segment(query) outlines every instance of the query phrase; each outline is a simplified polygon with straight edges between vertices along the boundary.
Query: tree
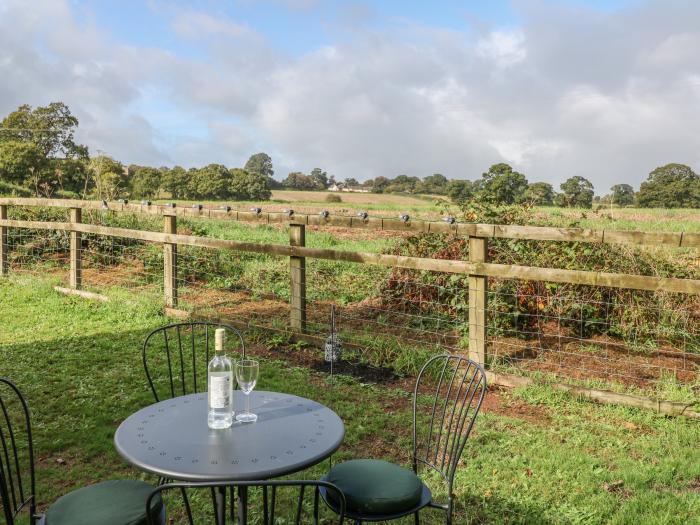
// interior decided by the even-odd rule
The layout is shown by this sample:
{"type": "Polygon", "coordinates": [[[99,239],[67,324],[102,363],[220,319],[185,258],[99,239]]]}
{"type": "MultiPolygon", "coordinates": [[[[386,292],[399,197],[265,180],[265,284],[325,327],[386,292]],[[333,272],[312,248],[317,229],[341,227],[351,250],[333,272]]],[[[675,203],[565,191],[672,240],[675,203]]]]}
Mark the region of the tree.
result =
{"type": "Polygon", "coordinates": [[[244,166],[244,170],[250,173],[258,173],[271,178],[274,174],[273,166],[271,157],[264,152],[260,152],[251,156],[244,166]]]}
{"type": "Polygon", "coordinates": [[[161,174],[162,178],[161,185],[162,189],[170,194],[172,198],[177,199],[189,198],[189,181],[190,175],[187,170],[180,166],[176,166],[171,169],[161,168],[161,174]]]}
{"type": "Polygon", "coordinates": [[[465,202],[471,199],[474,194],[474,182],[467,180],[450,180],[446,188],[446,192],[449,198],[456,203],[465,202]]]}
{"type": "Polygon", "coordinates": [[[558,204],[567,207],[574,207],[591,208],[594,194],[594,188],[591,182],[580,176],[575,176],[568,179],[559,186],[563,193],[558,196],[558,204]]]}
{"type": "Polygon", "coordinates": [[[224,199],[232,196],[231,185],[232,175],[224,165],[213,163],[198,169],[190,170],[190,179],[188,183],[188,197],[196,199],[224,199]]]}
{"type": "Polygon", "coordinates": [[[629,205],[633,204],[634,200],[634,191],[633,187],[628,184],[618,184],[611,187],[612,194],[611,195],[611,203],[623,206],[629,205]]]}
{"type": "Polygon", "coordinates": [[[259,173],[252,173],[239,168],[230,169],[231,177],[230,195],[239,200],[269,200],[271,196],[271,192],[269,184],[269,177],[259,173]]]}
{"type": "MultiPolygon", "coordinates": [[[[78,124],[78,119],[72,115],[69,108],[61,102],[54,102],[45,107],[38,107],[34,109],[28,105],[23,105],[5,117],[0,124],[0,156],[4,160],[0,169],[0,177],[7,180],[12,179],[32,187],[36,195],[42,194],[48,195],[57,189],[64,189],[69,184],[72,191],[79,191],[85,180],[76,180],[66,169],[77,165],[69,163],[76,160],[87,161],[88,155],[87,147],[75,143],[74,134],[78,124]],[[25,172],[20,181],[16,180],[20,171],[25,172]],[[13,156],[16,160],[10,161],[13,156]]],[[[81,168],[81,175],[87,172],[81,168]]]]}
{"type": "Polygon", "coordinates": [[[311,172],[309,176],[318,190],[325,190],[329,185],[327,173],[319,168],[314,168],[311,172]]]}
{"type": "Polygon", "coordinates": [[[389,180],[388,183],[384,189],[384,193],[416,193],[417,190],[421,182],[419,178],[402,174],[394,178],[389,180]]]}
{"type": "Polygon", "coordinates": [[[162,175],[158,169],[151,167],[146,167],[138,166],[134,167],[130,166],[129,169],[131,191],[130,196],[134,198],[156,198],[160,190],[162,175]]]}
{"type": "Polygon", "coordinates": [[[496,204],[513,204],[522,200],[524,191],[528,188],[528,181],[524,175],[512,169],[510,165],[504,163],[500,163],[491,166],[488,172],[482,174],[482,178],[479,182],[478,196],[488,202],[496,204]]]}
{"type": "Polygon", "coordinates": [[[349,177],[344,180],[345,185],[349,187],[355,187],[360,185],[360,184],[355,178],[349,177]]]}
{"type": "Polygon", "coordinates": [[[312,178],[300,172],[290,172],[287,177],[282,183],[283,186],[287,188],[305,191],[311,191],[317,189],[316,184],[312,178]]]}
{"type": "Polygon", "coordinates": [[[536,182],[529,184],[522,197],[522,202],[526,202],[538,206],[549,206],[553,204],[554,196],[554,191],[551,184],[543,182],[536,182]]]}
{"type": "Polygon", "coordinates": [[[383,176],[378,176],[367,183],[372,187],[372,191],[375,193],[384,193],[385,189],[386,189],[390,182],[388,178],[383,176]]]}
{"type": "Polygon", "coordinates": [[[91,159],[88,165],[88,172],[94,184],[96,198],[107,200],[113,200],[119,196],[127,194],[128,182],[128,173],[124,166],[119,162],[107,156],[102,155],[91,159]]]}
{"type": "Polygon", "coordinates": [[[47,160],[41,153],[37,145],[30,142],[24,142],[16,140],[0,142],[0,179],[10,183],[21,184],[27,181],[28,177],[35,171],[43,171],[47,164],[47,160]]]}
{"type": "Polygon", "coordinates": [[[421,193],[444,195],[447,193],[448,179],[442,174],[437,173],[432,175],[431,175],[424,178],[419,188],[421,193]]]}
{"type": "Polygon", "coordinates": [[[642,207],[658,207],[675,208],[700,207],[700,177],[689,166],[681,164],[669,164],[653,169],[646,181],[641,184],[637,197],[638,204],[642,207]]]}

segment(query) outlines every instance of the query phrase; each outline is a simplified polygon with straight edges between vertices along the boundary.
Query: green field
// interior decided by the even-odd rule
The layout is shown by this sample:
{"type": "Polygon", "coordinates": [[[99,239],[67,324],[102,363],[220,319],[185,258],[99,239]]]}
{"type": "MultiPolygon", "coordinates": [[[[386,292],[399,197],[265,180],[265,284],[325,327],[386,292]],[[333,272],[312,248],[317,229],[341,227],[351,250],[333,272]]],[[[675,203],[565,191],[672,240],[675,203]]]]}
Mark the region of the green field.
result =
{"type": "MultiPolygon", "coordinates": [[[[700,524],[700,426],[696,421],[658,416],[650,412],[591,404],[542,387],[490,393],[466,450],[457,477],[458,516],[455,523],[496,524],[700,524]]],[[[106,478],[131,477],[156,481],[127,466],[116,453],[111,440],[116,427],[129,414],[152,401],[140,361],[140,344],[147,331],[165,323],[159,304],[131,294],[111,291],[109,304],[56,294],[46,280],[12,277],[0,281],[0,348],[3,358],[2,374],[16,381],[26,393],[32,409],[38,469],[38,499],[42,508],[69,489],[106,478]]],[[[302,352],[301,346],[263,359],[260,388],[283,391],[316,399],[333,407],[346,423],[347,437],[335,461],[371,454],[407,464],[410,448],[409,382],[372,385],[348,377],[331,385],[325,376],[298,364],[293,352],[302,352]]],[[[255,354],[271,346],[264,334],[256,333],[251,352],[255,354]]],[[[441,523],[439,513],[426,510],[423,523],[441,523]]],[[[323,474],[325,463],[303,474],[312,479],[323,474]]],[[[169,505],[176,524],[181,513],[176,500],[169,505]]],[[[205,498],[197,502],[198,508],[208,509],[205,498]]]]}
{"type": "MultiPolygon", "coordinates": [[[[291,208],[300,213],[317,213],[324,209],[343,215],[354,215],[360,211],[367,211],[370,215],[393,218],[402,213],[408,213],[413,219],[438,220],[444,215],[443,209],[448,200],[445,196],[432,196],[393,194],[312,192],[284,190],[273,190],[271,202],[236,201],[230,204],[235,208],[247,210],[253,205],[260,206],[267,211],[280,211],[291,208]],[[342,203],[331,203],[324,201],[328,195],[340,196],[342,203]]],[[[536,207],[531,210],[533,222],[539,223],[543,222],[556,226],[574,226],[579,227],[646,231],[695,232],[700,231],[700,209],[622,208],[611,208],[594,204],[592,209],[563,208],[553,207],[536,207]]],[[[451,206],[453,215],[458,216],[457,207],[451,206]]],[[[217,205],[221,202],[210,202],[206,204],[217,205]]]]}

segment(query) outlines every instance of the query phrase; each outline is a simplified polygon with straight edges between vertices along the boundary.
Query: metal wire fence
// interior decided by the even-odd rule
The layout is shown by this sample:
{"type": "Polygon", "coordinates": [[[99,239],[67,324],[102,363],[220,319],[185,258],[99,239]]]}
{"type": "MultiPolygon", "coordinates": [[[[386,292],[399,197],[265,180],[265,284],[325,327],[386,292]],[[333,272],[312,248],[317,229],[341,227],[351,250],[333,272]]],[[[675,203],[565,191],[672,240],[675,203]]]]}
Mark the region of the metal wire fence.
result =
{"type": "MultiPolygon", "coordinates": [[[[342,261],[307,258],[299,272],[290,272],[289,257],[179,244],[174,271],[179,307],[202,317],[217,317],[267,331],[276,345],[294,344],[291,310],[297,309],[297,317],[305,320],[304,340],[322,348],[331,337],[343,343],[343,361],[349,367],[370,367],[388,374],[413,374],[429,356],[440,352],[467,353],[469,348],[469,314],[470,280],[462,274],[373,266],[342,261]],[[307,289],[303,304],[292,301],[294,288],[307,289]]],[[[700,297],[692,294],[643,291],[518,279],[489,278],[485,315],[487,365],[491,371],[567,382],[578,385],[647,394],[691,404],[698,402],[700,354],[700,297]]],[[[162,298],[164,290],[164,255],[162,243],[90,233],[81,234],[82,287],[98,292],[117,287],[162,298]]],[[[48,276],[65,287],[70,263],[70,231],[10,228],[8,238],[10,272],[48,276]]],[[[254,226],[208,219],[178,219],[178,233],[283,245],[290,239],[287,224],[254,226]]],[[[83,214],[84,223],[155,232],[163,232],[163,218],[92,209],[83,214]]],[[[66,211],[10,206],[8,219],[66,222],[66,211]]],[[[307,246],[324,246],[339,238],[352,239],[353,232],[337,228],[333,237],[324,232],[307,231],[307,246]]],[[[323,352],[315,352],[318,366],[323,366],[323,352]]]]}

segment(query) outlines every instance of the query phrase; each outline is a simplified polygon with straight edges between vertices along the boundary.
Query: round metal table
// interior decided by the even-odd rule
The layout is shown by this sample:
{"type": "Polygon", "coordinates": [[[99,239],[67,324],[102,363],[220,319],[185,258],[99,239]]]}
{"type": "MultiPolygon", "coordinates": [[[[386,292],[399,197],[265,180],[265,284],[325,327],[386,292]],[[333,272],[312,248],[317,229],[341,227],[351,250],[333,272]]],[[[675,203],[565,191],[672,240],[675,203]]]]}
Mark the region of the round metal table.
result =
{"type": "MultiPolygon", "coordinates": [[[[337,414],[320,403],[301,397],[276,392],[254,391],[251,395],[251,410],[259,416],[257,422],[251,423],[234,422],[229,429],[209,429],[207,423],[207,393],[192,394],[162,401],[141,409],[124,420],[115,433],[115,446],[120,455],[138,468],[168,479],[196,482],[262,480],[294,473],[316,464],[328,457],[339,448],[344,436],[344,425],[337,414]]],[[[245,521],[245,491],[240,491],[239,521],[245,521]]],[[[244,405],[244,393],[234,390],[234,410],[244,405]]],[[[217,504],[217,513],[223,512],[225,505],[225,490],[221,490],[221,505],[217,504]]]]}

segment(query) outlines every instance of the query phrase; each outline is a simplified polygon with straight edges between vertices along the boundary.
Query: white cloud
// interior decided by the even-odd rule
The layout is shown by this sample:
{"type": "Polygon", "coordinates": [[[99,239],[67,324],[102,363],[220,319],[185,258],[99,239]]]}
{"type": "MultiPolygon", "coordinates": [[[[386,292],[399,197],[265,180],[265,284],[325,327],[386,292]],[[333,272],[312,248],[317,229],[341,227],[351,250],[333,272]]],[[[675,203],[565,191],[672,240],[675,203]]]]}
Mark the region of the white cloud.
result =
{"type": "Polygon", "coordinates": [[[494,63],[497,67],[504,68],[523,62],[527,56],[527,51],[525,45],[525,35],[520,31],[494,31],[482,38],[477,42],[476,49],[478,55],[494,63]]]}
{"type": "MultiPolygon", "coordinates": [[[[42,0],[30,10],[19,0],[0,0],[0,113],[5,114],[22,103],[43,104],[63,99],[81,119],[80,138],[93,148],[100,148],[128,162],[193,165],[216,162],[242,166],[249,154],[262,150],[272,154],[278,176],[319,166],[341,177],[366,177],[404,173],[423,176],[439,171],[450,177],[476,178],[492,163],[508,161],[532,179],[559,183],[572,174],[587,176],[602,193],[614,182],[639,183],[654,166],[673,161],[689,163],[700,170],[700,53],[700,3],[691,0],[651,1],[611,13],[547,2],[523,0],[515,4],[523,20],[519,28],[457,31],[402,22],[380,30],[358,25],[327,46],[296,57],[276,48],[250,25],[217,14],[167,9],[161,12],[183,44],[197,46],[197,53],[186,58],[168,50],[134,46],[106,33],[92,21],[77,23],[72,3],[42,0]]],[[[313,2],[291,0],[290,9],[313,10],[313,2]]]]}

